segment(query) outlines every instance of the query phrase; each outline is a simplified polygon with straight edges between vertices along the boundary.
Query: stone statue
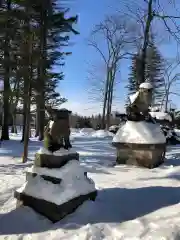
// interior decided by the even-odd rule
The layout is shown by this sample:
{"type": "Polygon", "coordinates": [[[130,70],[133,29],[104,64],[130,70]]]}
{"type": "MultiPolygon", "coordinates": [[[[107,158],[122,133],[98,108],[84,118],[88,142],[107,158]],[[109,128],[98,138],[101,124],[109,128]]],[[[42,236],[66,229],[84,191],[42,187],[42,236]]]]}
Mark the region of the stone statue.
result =
{"type": "Polygon", "coordinates": [[[152,92],[153,88],[151,84],[149,82],[145,82],[141,84],[140,83],[139,89],[136,93],[130,96],[130,103],[127,108],[126,110],[127,112],[127,119],[131,121],[144,121],[142,120],[150,121],[154,122],[149,113],[149,107],[151,106],[152,100],[152,92]]]}
{"type": "Polygon", "coordinates": [[[70,148],[72,148],[72,146],[70,142],[70,131],[69,116],[71,112],[66,109],[58,109],[60,110],[55,109],[51,109],[50,113],[51,117],[52,120],[50,120],[45,128],[44,135],[44,147],[50,151],[53,152],[58,150],[61,148],[63,148],[67,150],[70,148]]]}

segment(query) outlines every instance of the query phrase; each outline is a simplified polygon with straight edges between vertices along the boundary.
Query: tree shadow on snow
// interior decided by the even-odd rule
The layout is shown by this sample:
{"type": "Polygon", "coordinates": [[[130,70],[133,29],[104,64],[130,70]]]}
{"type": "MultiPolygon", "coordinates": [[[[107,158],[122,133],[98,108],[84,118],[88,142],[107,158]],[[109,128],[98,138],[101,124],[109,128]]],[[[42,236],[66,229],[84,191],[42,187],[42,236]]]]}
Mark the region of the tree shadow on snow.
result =
{"type": "MultiPolygon", "coordinates": [[[[3,141],[0,146],[0,157],[8,157],[17,158],[22,157],[23,151],[23,143],[22,143],[18,140],[9,140],[7,141],[3,141]]],[[[28,151],[28,155],[31,159],[32,158],[34,154],[42,145],[42,143],[37,141],[29,141],[28,151]]]]}
{"type": "Polygon", "coordinates": [[[22,173],[22,170],[26,171],[27,169],[27,167],[32,167],[33,164],[32,161],[30,162],[24,163],[8,164],[9,165],[5,164],[7,165],[3,164],[0,164],[0,174],[10,175],[17,174],[17,172],[19,169],[22,173]]]}
{"type": "Polygon", "coordinates": [[[108,140],[98,139],[90,139],[87,141],[82,140],[82,143],[79,139],[76,141],[74,141],[73,146],[75,151],[79,152],[80,156],[80,161],[84,163],[91,164],[93,165],[98,164],[102,166],[114,166],[114,165],[116,161],[116,150],[113,146],[112,148],[111,142],[108,138],[108,140]]]}
{"type": "Polygon", "coordinates": [[[22,207],[5,214],[0,214],[0,235],[22,234],[35,233],[42,232],[50,228],[52,224],[51,222],[42,216],[38,214],[37,214],[31,209],[27,207],[22,207]]]}
{"type": "Polygon", "coordinates": [[[90,203],[86,203],[77,210],[78,214],[73,214],[67,217],[56,225],[57,228],[67,228],[71,229],[80,227],[89,223],[91,224],[102,223],[120,223],[138,218],[155,211],[165,207],[171,206],[180,202],[180,188],[176,187],[164,187],[158,186],[156,187],[149,187],[133,189],[121,188],[112,188],[104,189],[99,191],[98,196],[95,202],[90,203]]]}
{"type": "Polygon", "coordinates": [[[36,233],[53,229],[53,230],[58,229],[74,229],[79,228],[87,224],[106,223],[120,223],[138,218],[162,208],[165,207],[171,206],[180,202],[180,187],[164,187],[158,186],[156,187],[149,187],[133,189],[121,188],[110,188],[99,190],[97,198],[95,202],[88,201],[76,210],[76,212],[66,217],[66,218],[55,224],[51,223],[42,216],[36,214],[29,208],[23,207],[6,214],[0,215],[0,234],[2,235],[36,233]]]}
{"type": "Polygon", "coordinates": [[[140,178],[137,180],[143,181],[158,180],[170,179],[180,181],[180,174],[179,169],[178,171],[166,174],[166,175],[158,177],[154,177],[148,178],[150,177],[144,178],[140,178]]]}

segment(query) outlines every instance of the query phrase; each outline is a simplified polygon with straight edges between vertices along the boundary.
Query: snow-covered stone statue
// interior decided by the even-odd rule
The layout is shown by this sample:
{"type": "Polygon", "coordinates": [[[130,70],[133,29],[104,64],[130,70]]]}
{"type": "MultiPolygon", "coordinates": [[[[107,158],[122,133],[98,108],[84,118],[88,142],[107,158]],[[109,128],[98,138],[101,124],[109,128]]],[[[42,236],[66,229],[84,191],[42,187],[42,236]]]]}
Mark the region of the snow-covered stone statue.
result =
{"type": "Polygon", "coordinates": [[[70,141],[70,133],[69,114],[72,112],[65,109],[56,110],[58,109],[52,109],[51,112],[52,116],[52,120],[50,120],[45,128],[44,135],[44,147],[48,150],[52,152],[59,150],[61,148],[67,149],[67,150],[72,147],[70,141]]]}
{"type": "MultiPolygon", "coordinates": [[[[21,188],[16,190],[14,195],[17,200],[17,207],[21,207],[22,205],[29,206],[39,213],[45,216],[53,222],[58,221],[66,216],[66,215],[71,213],[86,200],[95,200],[97,193],[94,182],[87,175],[87,173],[79,161],[79,154],[71,149],[69,138],[70,133],[69,124],[65,123],[60,125],[65,127],[67,131],[59,131],[59,125],[55,125],[56,131],[53,127],[54,122],[57,123],[62,119],[62,110],[59,116],[56,111],[54,121],[49,126],[48,134],[53,138],[47,140],[48,144],[46,148],[41,148],[35,155],[34,166],[27,171],[26,176],[26,181],[21,188]],[[64,138],[64,148],[61,148],[63,142],[59,141],[59,137],[64,138]]],[[[63,118],[67,119],[67,115],[63,118]]]]}
{"type": "Polygon", "coordinates": [[[144,82],[139,86],[139,90],[134,94],[130,96],[130,103],[127,109],[127,122],[120,128],[116,134],[113,139],[113,144],[117,149],[117,164],[127,164],[138,165],[143,166],[148,168],[152,168],[156,167],[161,164],[164,160],[166,148],[166,139],[159,125],[153,119],[149,113],[149,108],[152,102],[152,85],[148,82],[144,82]]]}
{"type": "Polygon", "coordinates": [[[152,100],[152,90],[153,90],[152,86],[149,82],[145,82],[145,83],[140,84],[139,89],[140,90],[135,93],[136,94],[130,95],[130,103],[128,107],[127,108],[127,119],[133,121],[147,120],[152,119],[148,112],[149,112],[149,107],[151,106],[152,100]]]}

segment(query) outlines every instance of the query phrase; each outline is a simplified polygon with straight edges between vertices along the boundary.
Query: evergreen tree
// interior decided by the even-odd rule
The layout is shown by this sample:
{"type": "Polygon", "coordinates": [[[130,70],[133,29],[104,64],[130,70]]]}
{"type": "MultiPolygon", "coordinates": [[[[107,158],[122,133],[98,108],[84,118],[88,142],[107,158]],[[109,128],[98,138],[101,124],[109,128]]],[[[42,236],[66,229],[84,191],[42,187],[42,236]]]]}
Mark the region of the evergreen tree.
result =
{"type": "Polygon", "coordinates": [[[8,0],[1,3],[0,8],[0,77],[4,82],[4,92],[3,97],[4,107],[2,135],[2,140],[8,140],[9,138],[8,124],[9,114],[14,114],[17,104],[21,100],[24,107],[24,126],[26,126],[27,95],[29,87],[29,80],[31,85],[30,102],[37,104],[38,114],[38,122],[40,122],[39,130],[38,130],[41,140],[43,137],[45,110],[45,104],[59,104],[65,101],[56,90],[59,83],[63,78],[62,67],[65,61],[65,57],[71,53],[64,51],[64,47],[68,46],[71,33],[77,34],[77,31],[74,30],[72,26],[77,20],[77,16],[73,17],[66,17],[67,9],[59,4],[58,0],[26,0],[8,0]],[[54,71],[54,66],[58,64],[57,72],[54,71]],[[31,51],[28,50],[30,46],[31,51]]]}
{"type": "Polygon", "coordinates": [[[132,63],[130,67],[130,73],[129,75],[127,88],[128,90],[128,95],[130,95],[136,92],[138,89],[141,82],[140,81],[141,78],[139,77],[140,73],[140,58],[139,54],[134,54],[132,58],[132,63]]]}
{"type": "Polygon", "coordinates": [[[153,105],[157,105],[162,102],[162,99],[164,95],[164,86],[163,75],[164,61],[159,51],[155,45],[156,44],[151,44],[151,45],[147,50],[147,55],[146,74],[146,79],[151,82],[152,85],[154,90],[153,93],[153,105]]]}
{"type": "MultiPolygon", "coordinates": [[[[148,47],[147,51],[146,68],[145,76],[147,81],[150,81],[153,87],[153,105],[160,103],[164,94],[163,91],[164,90],[163,85],[163,75],[162,77],[163,71],[163,59],[160,53],[154,43],[153,43],[148,47]]],[[[132,58],[132,64],[130,67],[130,73],[129,75],[127,88],[128,90],[128,95],[135,93],[138,89],[140,84],[141,84],[140,79],[140,68],[141,70],[140,65],[141,57],[139,54],[135,54],[132,58]]]]}

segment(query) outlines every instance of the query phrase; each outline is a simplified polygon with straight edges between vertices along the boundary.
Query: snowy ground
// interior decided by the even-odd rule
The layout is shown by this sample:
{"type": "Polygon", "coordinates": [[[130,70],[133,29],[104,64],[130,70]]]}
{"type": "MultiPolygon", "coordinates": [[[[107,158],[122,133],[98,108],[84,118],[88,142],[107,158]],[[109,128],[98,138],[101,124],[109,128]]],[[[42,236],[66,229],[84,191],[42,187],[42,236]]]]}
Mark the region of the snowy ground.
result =
{"type": "Polygon", "coordinates": [[[119,166],[113,167],[115,160],[115,149],[111,147],[112,136],[108,134],[104,134],[100,131],[95,132],[86,129],[79,131],[74,131],[72,135],[73,146],[80,154],[81,162],[87,169],[90,177],[94,180],[99,191],[98,196],[95,202],[87,202],[76,210],[77,211],[56,224],[53,224],[27,207],[20,208],[15,210],[16,201],[13,197],[14,190],[22,185],[25,180],[25,174],[26,168],[32,165],[34,153],[38,150],[41,145],[36,139],[31,139],[29,150],[29,161],[26,165],[21,163],[21,156],[23,151],[23,147],[19,141],[20,135],[11,136],[12,141],[3,142],[0,151],[0,239],[39,239],[48,240],[52,239],[96,240],[106,239],[109,240],[136,240],[140,239],[149,240],[161,240],[165,239],[172,240],[180,240],[180,146],[168,148],[167,159],[164,165],[153,170],[138,168],[130,166],[119,166]]]}

